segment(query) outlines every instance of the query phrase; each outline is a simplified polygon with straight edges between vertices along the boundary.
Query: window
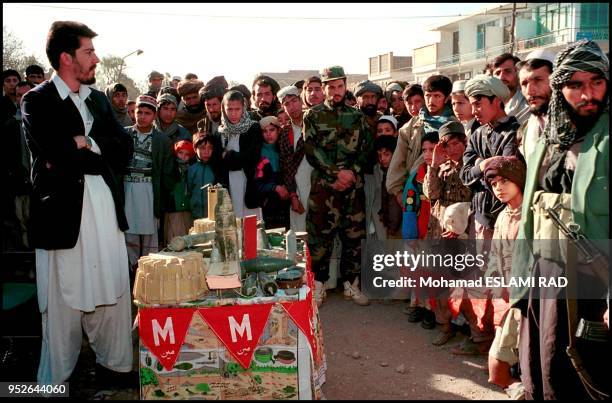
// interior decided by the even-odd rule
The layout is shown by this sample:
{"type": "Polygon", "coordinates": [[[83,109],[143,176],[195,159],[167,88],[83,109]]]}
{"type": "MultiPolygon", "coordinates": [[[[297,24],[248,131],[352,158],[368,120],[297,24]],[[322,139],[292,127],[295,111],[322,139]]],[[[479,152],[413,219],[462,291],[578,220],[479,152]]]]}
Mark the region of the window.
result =
{"type": "Polygon", "coordinates": [[[581,30],[588,28],[593,28],[608,29],[609,23],[609,5],[606,3],[581,3],[579,16],[580,18],[580,26],[581,30]]]}

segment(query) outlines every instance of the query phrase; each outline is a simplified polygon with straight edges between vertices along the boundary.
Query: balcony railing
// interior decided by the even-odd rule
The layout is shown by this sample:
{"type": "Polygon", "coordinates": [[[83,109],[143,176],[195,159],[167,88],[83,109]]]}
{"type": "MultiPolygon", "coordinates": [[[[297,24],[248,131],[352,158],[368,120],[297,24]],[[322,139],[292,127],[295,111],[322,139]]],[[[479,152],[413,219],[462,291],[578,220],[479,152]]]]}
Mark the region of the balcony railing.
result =
{"type": "MultiPolygon", "coordinates": [[[[576,41],[576,38],[585,37],[594,40],[609,40],[609,27],[603,27],[601,28],[587,28],[575,29],[569,28],[548,33],[544,35],[516,41],[514,51],[517,52],[524,52],[533,49],[546,46],[563,45],[576,41]]],[[[474,52],[453,55],[438,60],[437,67],[446,67],[482,59],[489,59],[510,51],[510,43],[484,49],[480,49],[474,52]]]]}

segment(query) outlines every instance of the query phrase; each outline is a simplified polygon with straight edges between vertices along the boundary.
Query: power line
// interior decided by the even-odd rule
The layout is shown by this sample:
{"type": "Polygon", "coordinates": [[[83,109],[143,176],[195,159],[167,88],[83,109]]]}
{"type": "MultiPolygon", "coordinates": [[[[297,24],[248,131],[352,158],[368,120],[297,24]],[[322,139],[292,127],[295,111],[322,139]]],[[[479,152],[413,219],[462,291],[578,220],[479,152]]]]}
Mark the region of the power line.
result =
{"type": "Polygon", "coordinates": [[[467,17],[471,15],[460,14],[450,15],[407,16],[403,17],[393,16],[378,16],[356,17],[310,17],[280,16],[276,17],[272,16],[242,16],[218,15],[220,16],[200,14],[167,13],[144,11],[121,10],[111,9],[101,9],[74,7],[69,7],[50,5],[24,4],[4,4],[8,6],[23,7],[45,8],[69,10],[80,11],[112,13],[126,14],[145,15],[173,17],[189,17],[217,19],[240,19],[263,20],[268,20],[272,19],[279,20],[321,20],[336,21],[359,20],[400,20],[426,18],[448,18],[467,17]]]}

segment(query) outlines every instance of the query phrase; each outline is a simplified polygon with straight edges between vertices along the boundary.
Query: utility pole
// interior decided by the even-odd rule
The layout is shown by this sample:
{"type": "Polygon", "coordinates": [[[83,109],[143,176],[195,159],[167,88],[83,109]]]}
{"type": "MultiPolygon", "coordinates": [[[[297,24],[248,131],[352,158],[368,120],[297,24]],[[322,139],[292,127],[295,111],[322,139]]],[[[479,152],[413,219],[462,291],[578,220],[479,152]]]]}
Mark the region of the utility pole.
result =
{"type": "Polygon", "coordinates": [[[514,53],[515,39],[515,35],[516,15],[516,3],[517,2],[513,3],[512,14],[510,38],[510,49],[509,53],[512,54],[514,53]]]}

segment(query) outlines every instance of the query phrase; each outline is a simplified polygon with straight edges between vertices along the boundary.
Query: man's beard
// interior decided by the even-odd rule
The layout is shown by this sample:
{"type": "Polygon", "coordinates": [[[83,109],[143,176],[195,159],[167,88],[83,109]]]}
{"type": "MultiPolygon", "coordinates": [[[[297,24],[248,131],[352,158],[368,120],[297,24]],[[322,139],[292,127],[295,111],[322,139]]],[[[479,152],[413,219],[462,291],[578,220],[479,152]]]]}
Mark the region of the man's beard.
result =
{"type": "Polygon", "coordinates": [[[219,112],[217,112],[213,114],[209,112],[207,112],[210,119],[215,122],[219,122],[221,117],[221,113],[219,112]]]}
{"type": "Polygon", "coordinates": [[[377,105],[373,104],[369,104],[371,105],[367,105],[360,107],[360,110],[367,116],[371,117],[376,115],[378,110],[377,109],[377,105]]]}
{"type": "MultiPolygon", "coordinates": [[[[566,109],[569,117],[571,121],[575,126],[578,132],[583,133],[588,133],[591,129],[598,121],[605,108],[603,101],[599,100],[591,100],[591,104],[592,103],[597,105],[597,111],[587,116],[583,116],[579,115],[577,111],[567,103],[568,102],[563,98],[563,105],[566,109]]],[[[576,106],[578,107],[584,103],[580,103],[576,106]]]]}
{"type": "Polygon", "coordinates": [[[338,107],[343,106],[345,105],[346,97],[346,95],[344,95],[337,103],[334,99],[334,97],[331,97],[328,102],[334,107],[338,107]]]}
{"type": "Polygon", "coordinates": [[[546,115],[548,112],[549,104],[549,100],[545,101],[547,102],[541,104],[537,106],[531,106],[530,105],[529,110],[531,114],[540,117],[546,115]]]}
{"type": "Polygon", "coordinates": [[[198,103],[197,105],[191,106],[185,105],[185,109],[190,113],[194,113],[193,114],[202,112],[204,109],[204,104],[202,103],[198,103]]]}

